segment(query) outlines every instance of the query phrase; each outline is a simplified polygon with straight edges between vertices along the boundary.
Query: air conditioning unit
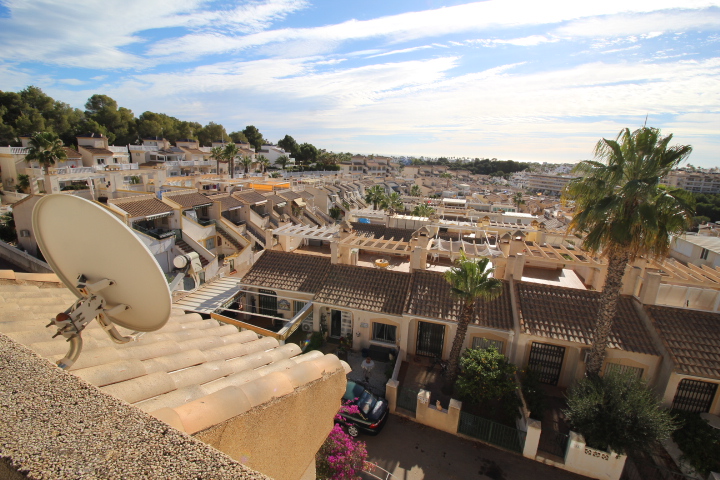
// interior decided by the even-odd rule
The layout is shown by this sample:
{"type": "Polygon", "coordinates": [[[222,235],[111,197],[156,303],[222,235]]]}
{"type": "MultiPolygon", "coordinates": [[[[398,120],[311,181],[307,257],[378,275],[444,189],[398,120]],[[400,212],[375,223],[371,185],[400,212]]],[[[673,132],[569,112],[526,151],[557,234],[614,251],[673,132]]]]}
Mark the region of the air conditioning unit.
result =
{"type": "Polygon", "coordinates": [[[20,230],[20,237],[30,237],[30,231],[28,230],[20,230]]]}
{"type": "Polygon", "coordinates": [[[305,332],[311,332],[312,330],[312,326],[311,324],[303,323],[302,326],[302,330],[305,332]]]}

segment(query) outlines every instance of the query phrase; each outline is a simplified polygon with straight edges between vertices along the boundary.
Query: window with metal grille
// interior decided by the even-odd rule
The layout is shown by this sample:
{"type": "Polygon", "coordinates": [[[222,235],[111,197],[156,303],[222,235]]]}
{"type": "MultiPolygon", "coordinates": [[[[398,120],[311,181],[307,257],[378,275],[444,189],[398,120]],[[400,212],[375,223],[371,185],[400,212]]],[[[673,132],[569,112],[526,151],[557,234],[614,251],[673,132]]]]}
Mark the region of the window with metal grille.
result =
{"type": "Polygon", "coordinates": [[[605,374],[612,373],[616,373],[622,375],[627,374],[632,375],[638,379],[641,379],[644,371],[642,368],[612,363],[607,363],[605,369],[605,374]]]}
{"type": "Polygon", "coordinates": [[[372,340],[377,341],[386,342],[395,344],[396,340],[396,331],[397,327],[392,325],[377,323],[373,322],[373,335],[372,340]]]}
{"type": "Polygon", "coordinates": [[[673,401],[672,408],[685,411],[698,413],[709,412],[711,406],[716,393],[718,384],[689,379],[682,379],[679,384],[673,401]]]}
{"type": "Polygon", "coordinates": [[[701,254],[700,258],[704,260],[707,260],[709,252],[709,250],[704,248],[703,248],[701,252],[701,254]]]}
{"type": "Polygon", "coordinates": [[[502,353],[504,346],[504,342],[499,340],[490,339],[482,337],[473,338],[472,348],[474,349],[478,348],[482,349],[486,349],[493,345],[496,348],[498,352],[502,353]]]}

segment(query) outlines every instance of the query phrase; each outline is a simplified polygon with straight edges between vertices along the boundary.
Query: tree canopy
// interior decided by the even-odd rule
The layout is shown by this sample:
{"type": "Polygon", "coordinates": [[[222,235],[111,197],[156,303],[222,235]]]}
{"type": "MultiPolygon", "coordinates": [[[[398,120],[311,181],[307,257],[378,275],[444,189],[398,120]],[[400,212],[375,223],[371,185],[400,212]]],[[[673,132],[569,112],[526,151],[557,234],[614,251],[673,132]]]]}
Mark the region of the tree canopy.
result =
{"type": "Polygon", "coordinates": [[[660,185],[660,178],[664,177],[691,153],[692,147],[688,145],[669,146],[673,135],[662,136],[659,129],[643,127],[632,132],[628,129],[622,130],[615,140],[601,139],[595,147],[596,160],[580,162],[573,171],[582,175],[567,185],[564,197],[575,202],[576,212],[569,226],[570,230],[583,236],[583,248],[593,253],[601,253],[608,258],[608,270],[595,323],[592,348],[587,368],[588,375],[598,375],[602,366],[609,335],[615,315],[625,270],[629,262],[641,255],[652,257],[664,256],[669,250],[671,235],[685,232],[691,225],[691,219],[694,215],[693,197],[683,190],[660,185]]]}
{"type": "Polygon", "coordinates": [[[252,125],[248,125],[242,132],[245,136],[248,142],[255,148],[256,152],[260,150],[263,144],[266,143],[261,133],[256,127],[252,125]]]}

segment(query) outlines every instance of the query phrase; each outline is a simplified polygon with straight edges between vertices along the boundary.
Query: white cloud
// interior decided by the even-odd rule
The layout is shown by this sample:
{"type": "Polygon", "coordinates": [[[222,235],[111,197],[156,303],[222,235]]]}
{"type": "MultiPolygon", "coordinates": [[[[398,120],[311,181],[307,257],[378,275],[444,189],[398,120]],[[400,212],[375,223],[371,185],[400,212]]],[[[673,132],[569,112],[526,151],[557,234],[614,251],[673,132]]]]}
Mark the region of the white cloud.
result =
{"type": "MultiPolygon", "coordinates": [[[[403,49],[395,50],[368,56],[367,58],[373,58],[398,54],[407,53],[420,50],[432,48],[432,45],[425,45],[421,46],[413,47],[403,49]]],[[[454,43],[458,42],[451,42],[454,43]]]]}
{"type": "Polygon", "coordinates": [[[603,2],[528,2],[521,0],[488,0],[488,1],[382,17],[364,21],[350,20],[337,24],[311,28],[271,30],[244,36],[226,36],[213,42],[204,34],[192,34],[180,38],[159,42],[149,49],[149,56],[160,56],[179,54],[195,56],[216,52],[228,52],[275,43],[298,41],[314,41],[338,43],[347,41],[374,38],[383,38],[390,42],[402,42],[463,32],[479,31],[537,25],[551,25],[563,22],[576,21],[570,25],[557,30],[563,36],[595,36],[587,33],[592,30],[597,36],[628,35],[624,30],[634,31],[645,25],[652,28],[639,32],[662,31],[679,21],[683,28],[693,25],[702,26],[717,23],[714,15],[706,15],[702,12],[679,12],[668,11],[653,14],[651,20],[639,22],[629,14],[649,13],[667,9],[696,9],[719,5],[717,1],[690,0],[681,4],[674,0],[665,0],[628,3],[620,0],[610,0],[603,2]],[[598,26],[611,21],[616,15],[626,19],[611,30],[602,32],[598,26]],[[606,16],[597,20],[593,17],[606,16]]]}
{"type": "Polygon", "coordinates": [[[87,83],[87,82],[77,79],[72,78],[68,78],[66,79],[59,79],[58,82],[64,84],[75,86],[83,85],[83,84],[87,83]]]}

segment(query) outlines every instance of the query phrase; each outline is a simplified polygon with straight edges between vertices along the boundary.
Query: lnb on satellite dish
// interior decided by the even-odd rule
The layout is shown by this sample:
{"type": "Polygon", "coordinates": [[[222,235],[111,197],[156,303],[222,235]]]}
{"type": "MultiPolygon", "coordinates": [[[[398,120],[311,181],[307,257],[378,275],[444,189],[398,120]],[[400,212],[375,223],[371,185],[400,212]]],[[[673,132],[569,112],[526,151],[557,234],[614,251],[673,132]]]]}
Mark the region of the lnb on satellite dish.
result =
{"type": "Polygon", "coordinates": [[[81,332],[95,317],[114,342],[125,343],[136,340],[141,333],[157,330],[167,322],[171,311],[171,297],[165,276],[149,250],[131,230],[111,213],[93,202],[72,195],[55,194],[42,197],[33,208],[32,223],[38,244],[46,260],[60,279],[79,299],[65,311],[58,314],[48,326],[57,326],[56,336],[63,335],[71,343],[67,355],[57,363],[64,370],[72,366],[79,356],[82,348],[81,332]],[[116,329],[116,325],[134,331],[129,335],[123,335],[116,329]]]}

